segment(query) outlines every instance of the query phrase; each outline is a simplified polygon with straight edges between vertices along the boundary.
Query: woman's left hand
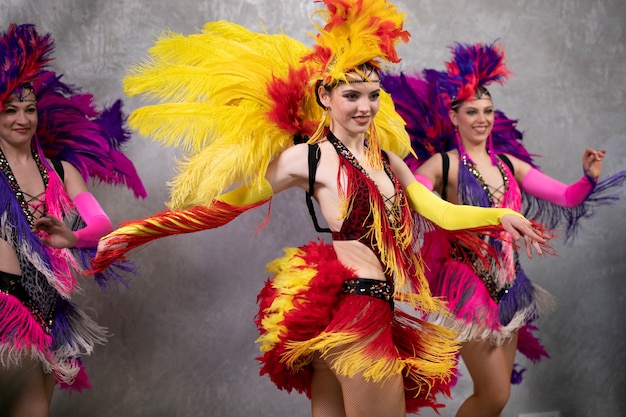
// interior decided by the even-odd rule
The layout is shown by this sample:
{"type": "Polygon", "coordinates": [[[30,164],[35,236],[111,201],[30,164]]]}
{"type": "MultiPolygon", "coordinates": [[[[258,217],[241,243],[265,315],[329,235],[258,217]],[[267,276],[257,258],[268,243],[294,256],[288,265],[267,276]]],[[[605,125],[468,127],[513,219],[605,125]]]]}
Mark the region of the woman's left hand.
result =
{"type": "Polygon", "coordinates": [[[510,214],[502,216],[501,224],[505,231],[509,233],[514,241],[517,241],[523,237],[525,242],[526,251],[529,258],[532,258],[532,248],[534,248],[538,255],[542,255],[543,253],[540,245],[546,242],[549,238],[540,230],[534,226],[531,222],[524,218],[510,214]]]}
{"type": "Polygon", "coordinates": [[[57,218],[49,216],[45,216],[35,220],[32,230],[33,232],[38,233],[40,238],[43,243],[49,246],[60,249],[72,246],[76,244],[77,238],[73,231],[69,229],[64,222],[57,218]]]}
{"type": "Polygon", "coordinates": [[[582,162],[584,171],[587,176],[595,180],[599,178],[601,173],[602,167],[602,162],[604,157],[606,153],[606,150],[597,150],[589,148],[585,150],[583,155],[582,162]]]}

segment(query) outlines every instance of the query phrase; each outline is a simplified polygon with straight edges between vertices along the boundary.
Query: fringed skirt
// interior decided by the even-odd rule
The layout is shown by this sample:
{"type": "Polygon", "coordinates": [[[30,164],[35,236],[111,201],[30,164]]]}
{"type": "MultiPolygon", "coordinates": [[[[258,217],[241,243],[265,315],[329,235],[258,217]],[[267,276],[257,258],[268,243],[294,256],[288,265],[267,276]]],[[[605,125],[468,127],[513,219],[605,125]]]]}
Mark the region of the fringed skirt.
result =
{"type": "Polygon", "coordinates": [[[256,320],[259,331],[261,374],[267,374],[279,389],[294,390],[309,396],[313,360],[316,355],[328,359],[336,373],[347,376],[361,375],[368,381],[379,382],[401,373],[404,379],[406,409],[410,414],[425,406],[438,408],[436,397],[440,392],[448,395],[458,350],[454,332],[421,320],[402,310],[394,309],[391,303],[382,297],[366,296],[345,291],[345,283],[356,278],[355,273],[339,262],[331,245],[313,242],[300,248],[287,248],[285,255],[269,264],[268,269],[273,275],[258,296],[259,310],[256,320]]]}
{"type": "Polygon", "coordinates": [[[514,280],[505,288],[492,288],[494,284],[477,272],[472,264],[455,260],[447,260],[438,268],[431,267],[426,273],[432,293],[445,299],[453,316],[434,314],[429,316],[429,321],[457,330],[460,341],[489,339],[494,345],[501,345],[516,331],[537,319],[541,313],[553,307],[553,299],[549,293],[529,280],[522,268],[518,266],[514,280]]]}
{"type": "MultiPolygon", "coordinates": [[[[42,363],[45,372],[54,374],[56,381],[64,388],[79,391],[90,387],[89,382],[80,358],[93,352],[94,345],[104,343],[106,339],[106,330],[98,325],[88,316],[68,300],[57,295],[50,313],[43,315],[19,285],[13,282],[0,288],[0,357],[3,367],[20,366],[22,358],[32,358],[42,363]]],[[[20,277],[12,275],[11,281],[16,281],[20,277]]],[[[9,279],[10,274],[2,273],[3,277],[9,279]]]]}

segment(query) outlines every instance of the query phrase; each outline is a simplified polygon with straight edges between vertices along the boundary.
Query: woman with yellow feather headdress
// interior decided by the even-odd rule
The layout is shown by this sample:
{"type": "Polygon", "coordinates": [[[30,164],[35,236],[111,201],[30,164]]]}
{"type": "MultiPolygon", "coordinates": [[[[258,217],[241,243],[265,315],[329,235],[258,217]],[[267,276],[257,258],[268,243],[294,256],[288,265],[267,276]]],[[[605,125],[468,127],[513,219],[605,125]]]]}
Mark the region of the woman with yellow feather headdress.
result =
{"type": "Polygon", "coordinates": [[[454,206],[442,201],[418,183],[402,159],[410,150],[409,139],[388,95],[380,89],[379,71],[385,64],[399,62],[394,46],[400,41],[408,41],[409,33],[403,30],[403,15],[386,0],[324,0],[327,9],[316,12],[324,19],[312,49],[282,34],[274,35],[254,33],[229,22],[207,23],[200,34],[188,36],[167,34],[151,50],[151,60],[135,67],[125,81],[126,93],[158,99],[160,103],[135,110],[128,122],[141,133],[165,144],[183,147],[189,153],[172,185],[170,209],[160,214],[126,224],[102,240],[94,265],[100,269],[123,257],[130,250],[158,238],[222,226],[243,212],[269,201],[273,194],[291,187],[302,188],[315,198],[332,233],[332,244],[316,243],[285,250],[285,256],[267,265],[273,275],[260,294],[257,321],[260,332],[262,374],[268,374],[279,388],[306,393],[311,398],[313,416],[402,416],[423,406],[437,407],[436,394],[446,392],[457,351],[453,332],[430,324],[394,306],[394,300],[407,302],[420,312],[442,311],[443,305],[429,294],[418,255],[418,223],[443,231],[477,227],[485,231],[506,229],[516,238],[524,234],[538,251],[544,240],[522,216],[510,210],[454,206]]]}

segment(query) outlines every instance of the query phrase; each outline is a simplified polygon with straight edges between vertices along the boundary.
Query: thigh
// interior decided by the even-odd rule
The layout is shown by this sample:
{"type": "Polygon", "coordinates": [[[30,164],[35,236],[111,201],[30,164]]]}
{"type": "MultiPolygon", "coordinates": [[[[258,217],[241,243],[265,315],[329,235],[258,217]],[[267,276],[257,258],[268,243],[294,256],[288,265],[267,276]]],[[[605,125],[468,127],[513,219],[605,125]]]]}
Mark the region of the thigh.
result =
{"type": "Polygon", "coordinates": [[[21,417],[47,417],[49,412],[50,399],[46,387],[46,376],[40,363],[29,358],[22,358],[21,366],[12,366],[0,368],[0,409],[2,416],[21,417]]]}
{"type": "Polygon", "coordinates": [[[514,366],[515,358],[517,350],[518,338],[518,331],[515,331],[512,335],[512,337],[505,342],[502,347],[504,352],[506,364],[508,369],[508,374],[511,375],[514,366]]]}
{"type": "Polygon", "coordinates": [[[474,385],[474,391],[476,394],[487,393],[492,393],[505,387],[508,391],[510,383],[511,369],[508,364],[509,360],[507,353],[508,353],[504,346],[493,346],[488,339],[478,341],[469,341],[464,343],[460,351],[461,355],[473,381],[474,385]]]}
{"type": "Polygon", "coordinates": [[[399,373],[385,380],[376,382],[365,379],[362,375],[346,376],[337,375],[337,378],[342,387],[343,399],[347,417],[378,417],[382,416],[389,417],[403,417],[406,415],[403,376],[399,373]]]}
{"type": "Polygon", "coordinates": [[[326,362],[318,357],[314,360],[312,365],[313,369],[311,380],[311,405],[313,417],[346,417],[341,385],[335,375],[326,362]]]}

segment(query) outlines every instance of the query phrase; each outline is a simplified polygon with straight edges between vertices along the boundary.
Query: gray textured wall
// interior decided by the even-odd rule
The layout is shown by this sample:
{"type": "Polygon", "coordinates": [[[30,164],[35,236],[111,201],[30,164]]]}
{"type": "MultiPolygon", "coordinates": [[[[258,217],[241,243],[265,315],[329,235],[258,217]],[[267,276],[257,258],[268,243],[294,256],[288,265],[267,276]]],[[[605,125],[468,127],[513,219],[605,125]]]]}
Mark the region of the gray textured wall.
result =
{"type": "MultiPolygon", "coordinates": [[[[103,294],[90,282],[78,301],[93,308],[99,322],[109,327],[114,337],[86,360],[94,389],[76,396],[57,391],[53,403],[53,415],[102,417],[309,416],[308,402],[301,396],[277,391],[267,378],[257,376],[254,318],[256,294],[263,284],[265,263],[281,253],[282,246],[302,244],[315,236],[300,192],[288,192],[274,199],[269,227],[258,236],[251,229],[265,217],[262,210],[245,215],[220,230],[166,239],[155,243],[133,255],[142,273],[131,280],[131,288],[103,294]]],[[[491,41],[500,37],[507,51],[509,66],[516,74],[506,86],[492,88],[497,106],[520,121],[528,148],[544,157],[539,161],[544,171],[568,183],[580,178],[581,154],[587,145],[607,149],[605,174],[626,168],[625,82],[626,76],[626,3],[622,0],[513,0],[494,2],[487,0],[404,0],[396,3],[408,13],[407,27],[413,35],[410,44],[400,48],[403,69],[440,68],[452,41],[491,41]]],[[[553,358],[527,371],[525,384],[514,388],[504,417],[532,411],[561,410],[563,417],[626,416],[625,343],[623,328],[626,262],[624,218],[626,201],[585,222],[581,235],[570,248],[557,244],[559,258],[523,260],[529,274],[558,298],[558,310],[539,321],[543,339],[553,358]]],[[[206,21],[227,19],[260,31],[261,21],[270,32],[283,31],[307,43],[308,17],[314,7],[311,0],[179,0],[170,2],[143,0],[0,0],[0,27],[5,28],[9,21],[36,23],[40,30],[52,32],[57,42],[55,67],[73,83],[86,86],[105,104],[121,96],[120,81],[129,65],[142,57],[163,29],[192,33],[206,21]]],[[[137,136],[128,150],[147,186],[150,198],[136,203],[128,191],[94,186],[95,193],[114,221],[143,217],[162,209],[167,196],[164,184],[172,175],[174,153],[137,136]]],[[[472,387],[464,376],[443,415],[449,416],[472,387]]],[[[127,111],[139,103],[127,99],[127,111]]]]}

